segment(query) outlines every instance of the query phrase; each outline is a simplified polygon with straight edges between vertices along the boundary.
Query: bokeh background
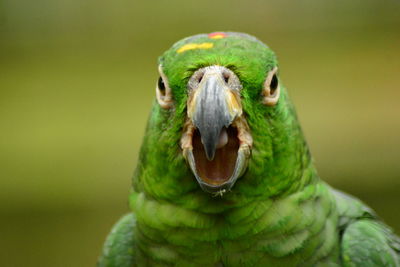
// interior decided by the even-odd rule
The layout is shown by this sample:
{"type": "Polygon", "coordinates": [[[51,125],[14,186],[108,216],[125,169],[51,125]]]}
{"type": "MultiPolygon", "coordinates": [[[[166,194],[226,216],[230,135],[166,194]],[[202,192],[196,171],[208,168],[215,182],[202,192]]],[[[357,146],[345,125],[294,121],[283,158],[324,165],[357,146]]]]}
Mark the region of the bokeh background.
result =
{"type": "Polygon", "coordinates": [[[246,32],[255,35],[276,51],[280,62],[281,76],[293,99],[321,176],[332,185],[358,196],[375,209],[400,234],[400,137],[400,1],[371,0],[237,1],[175,1],[157,0],[153,1],[37,0],[0,0],[0,266],[94,266],[104,239],[113,223],[128,210],[127,201],[131,180],[150,107],[154,97],[154,87],[158,77],[156,58],[174,42],[188,35],[225,30],[246,32]]]}

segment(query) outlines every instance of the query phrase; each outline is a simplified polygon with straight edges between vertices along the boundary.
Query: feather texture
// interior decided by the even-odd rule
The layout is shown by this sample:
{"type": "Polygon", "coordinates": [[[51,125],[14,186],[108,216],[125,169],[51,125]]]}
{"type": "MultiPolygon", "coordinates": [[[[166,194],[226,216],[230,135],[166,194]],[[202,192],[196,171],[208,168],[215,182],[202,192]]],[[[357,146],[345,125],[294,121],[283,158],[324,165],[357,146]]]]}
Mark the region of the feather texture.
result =
{"type": "Polygon", "coordinates": [[[253,37],[245,34],[228,32],[211,35],[203,34],[186,38],[178,42],[160,57],[159,61],[169,82],[173,97],[173,108],[165,109],[154,103],[143,143],[130,197],[131,214],[123,218],[113,229],[105,244],[99,266],[328,266],[399,266],[400,242],[387,226],[382,223],[372,210],[358,200],[333,189],[319,178],[303,135],[293,106],[284,87],[278,77],[281,88],[280,98],[276,106],[267,106],[262,103],[262,88],[268,72],[278,66],[276,57],[271,49],[253,37]],[[230,191],[218,198],[201,190],[182,154],[179,144],[186,117],[188,92],[187,87],[188,80],[197,69],[211,65],[219,65],[228,68],[237,75],[242,85],[241,98],[244,114],[250,129],[254,144],[247,170],[230,191]]]}

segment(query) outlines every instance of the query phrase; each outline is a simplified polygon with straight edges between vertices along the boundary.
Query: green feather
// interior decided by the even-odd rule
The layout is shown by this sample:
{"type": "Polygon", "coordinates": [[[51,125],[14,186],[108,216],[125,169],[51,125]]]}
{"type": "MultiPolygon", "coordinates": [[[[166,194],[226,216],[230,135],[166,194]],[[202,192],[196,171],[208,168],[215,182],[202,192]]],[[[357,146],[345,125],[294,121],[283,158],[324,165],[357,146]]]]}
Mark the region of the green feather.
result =
{"type": "Polygon", "coordinates": [[[173,95],[173,109],[163,109],[156,101],[153,105],[133,182],[129,203],[133,213],[125,217],[115,226],[106,242],[99,266],[328,266],[400,266],[400,242],[387,226],[383,224],[371,210],[360,201],[335,190],[320,180],[300,127],[293,105],[280,79],[281,95],[276,106],[267,106],[262,103],[262,89],[267,73],[278,65],[276,57],[271,49],[253,37],[238,33],[225,33],[225,38],[213,39],[205,34],[185,38],[175,44],[159,58],[173,95]],[[254,141],[250,160],[246,172],[226,194],[215,197],[201,190],[182,154],[180,143],[187,110],[187,82],[197,69],[211,65],[220,65],[232,70],[239,78],[242,85],[241,98],[244,113],[254,141]],[[181,52],[183,46],[192,48],[181,52]]]}

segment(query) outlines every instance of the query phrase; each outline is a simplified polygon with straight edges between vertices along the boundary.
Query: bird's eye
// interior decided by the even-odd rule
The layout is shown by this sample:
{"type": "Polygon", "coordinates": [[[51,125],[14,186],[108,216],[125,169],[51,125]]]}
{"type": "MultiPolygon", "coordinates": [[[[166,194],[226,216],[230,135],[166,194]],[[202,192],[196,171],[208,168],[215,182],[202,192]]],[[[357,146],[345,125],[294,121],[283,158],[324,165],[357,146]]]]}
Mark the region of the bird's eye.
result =
{"type": "Polygon", "coordinates": [[[168,83],[168,80],[166,76],[163,72],[161,65],[160,64],[159,69],[160,77],[159,77],[156,88],[156,97],[159,104],[162,108],[167,109],[171,108],[173,104],[172,95],[172,93],[168,83]]]}
{"type": "Polygon", "coordinates": [[[263,99],[263,103],[268,106],[272,106],[276,105],[279,99],[280,93],[280,88],[277,73],[278,68],[276,67],[275,67],[268,73],[264,83],[264,87],[262,93],[263,99]]]}
{"type": "Polygon", "coordinates": [[[159,77],[158,82],[158,89],[161,93],[165,94],[165,85],[163,80],[162,77],[159,77]]]}
{"type": "Polygon", "coordinates": [[[274,74],[272,78],[270,86],[271,92],[272,95],[274,93],[278,86],[278,80],[276,74],[274,74]]]}

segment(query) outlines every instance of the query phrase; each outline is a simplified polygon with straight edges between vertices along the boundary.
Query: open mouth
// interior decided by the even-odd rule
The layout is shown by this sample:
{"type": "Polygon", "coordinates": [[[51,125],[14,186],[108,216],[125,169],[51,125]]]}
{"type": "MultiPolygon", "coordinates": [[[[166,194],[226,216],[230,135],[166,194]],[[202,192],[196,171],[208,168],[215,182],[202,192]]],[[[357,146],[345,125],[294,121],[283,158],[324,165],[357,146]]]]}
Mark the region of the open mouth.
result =
{"type": "Polygon", "coordinates": [[[242,115],[234,120],[231,125],[222,129],[218,140],[213,160],[208,159],[204,146],[201,140],[201,135],[199,130],[195,128],[190,119],[187,119],[181,141],[181,145],[184,157],[186,158],[197,181],[204,191],[221,195],[232,188],[238,178],[245,172],[251,152],[252,143],[252,139],[247,122],[242,115]]]}
{"type": "Polygon", "coordinates": [[[227,130],[225,127],[221,130],[214,157],[211,161],[207,159],[205,150],[201,140],[200,132],[195,129],[193,136],[193,154],[196,167],[196,171],[203,181],[211,185],[220,185],[229,180],[233,173],[237,159],[240,142],[237,136],[238,133],[236,128],[229,126],[227,130]]]}

